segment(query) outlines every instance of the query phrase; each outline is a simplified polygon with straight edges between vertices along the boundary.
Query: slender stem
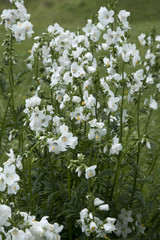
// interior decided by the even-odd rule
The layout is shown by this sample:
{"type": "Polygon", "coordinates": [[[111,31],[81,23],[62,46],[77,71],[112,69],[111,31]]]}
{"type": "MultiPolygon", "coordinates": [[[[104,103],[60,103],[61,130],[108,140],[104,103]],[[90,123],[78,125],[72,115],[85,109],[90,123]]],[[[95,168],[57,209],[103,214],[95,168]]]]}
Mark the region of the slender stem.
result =
{"type": "Polygon", "coordinates": [[[14,110],[14,102],[13,91],[14,81],[13,72],[12,65],[13,67],[12,56],[12,35],[11,33],[11,37],[9,51],[9,81],[11,94],[12,104],[14,110]]]}
{"type": "MultiPolygon", "coordinates": [[[[107,140],[109,143],[110,137],[110,112],[108,116],[107,127],[107,140]]],[[[110,150],[108,145],[108,157],[109,155],[109,150],[110,150]]],[[[110,162],[109,161],[109,163],[110,163],[110,162]]]]}
{"type": "Polygon", "coordinates": [[[29,208],[32,214],[33,207],[32,209],[32,186],[31,175],[32,165],[32,161],[31,156],[32,152],[37,145],[41,142],[43,141],[41,140],[42,141],[38,141],[31,149],[29,153],[28,166],[28,177],[29,191],[30,196],[29,203],[29,208]]]}
{"type": "Polygon", "coordinates": [[[140,189],[142,189],[147,180],[151,173],[153,169],[154,168],[159,155],[160,153],[158,148],[158,152],[155,156],[154,160],[152,162],[151,167],[150,165],[147,171],[147,174],[142,184],[141,185],[140,189]]]}
{"type": "MultiPolygon", "coordinates": [[[[69,202],[71,199],[71,178],[70,171],[71,170],[67,169],[67,178],[68,192],[69,202]]],[[[69,216],[68,221],[68,228],[69,236],[69,240],[72,240],[72,228],[71,219],[69,216]]]]}
{"type": "Polygon", "coordinates": [[[31,172],[32,160],[30,155],[29,157],[28,161],[29,159],[28,164],[28,168],[29,182],[29,191],[30,195],[29,204],[30,211],[32,214],[32,193],[31,178],[31,172]]]}
{"type": "Polygon", "coordinates": [[[89,160],[89,165],[90,167],[92,163],[92,159],[93,147],[93,143],[91,143],[90,151],[89,160]]]}
{"type": "MultiPolygon", "coordinates": [[[[121,102],[120,119],[120,136],[119,141],[122,145],[123,128],[123,116],[124,100],[125,85],[124,76],[124,68],[125,64],[123,64],[122,71],[122,97],[121,102]]],[[[122,152],[120,152],[118,156],[118,162],[116,168],[115,176],[112,189],[111,192],[111,199],[112,199],[114,191],[115,188],[116,193],[115,198],[115,202],[117,206],[118,196],[118,178],[119,174],[120,166],[122,159],[122,152]]]]}
{"type": "Polygon", "coordinates": [[[151,110],[148,117],[147,123],[145,129],[145,131],[144,136],[147,132],[149,123],[153,110],[151,108],[151,110]]]}
{"type": "MultiPolygon", "coordinates": [[[[122,152],[121,152],[119,156],[120,156],[119,159],[117,166],[115,175],[113,185],[111,192],[111,197],[110,198],[112,201],[113,194],[116,187],[117,189],[118,183],[118,179],[120,167],[120,165],[122,161],[128,152],[129,150],[128,148],[124,153],[123,155],[122,152]]],[[[117,200],[118,200],[117,196],[118,196],[116,191],[116,198],[115,196],[116,202],[115,200],[117,206],[117,200]]]]}
{"type": "Polygon", "coordinates": [[[50,93],[51,91],[51,103],[53,107],[53,90],[52,87],[50,93]]]}
{"type": "Polygon", "coordinates": [[[38,70],[39,72],[38,65],[38,57],[35,52],[34,57],[34,73],[36,82],[38,85],[38,70]]]}
{"type": "Polygon", "coordinates": [[[122,100],[121,105],[120,120],[120,143],[122,144],[123,129],[123,114],[124,100],[124,95],[125,85],[123,82],[122,91],[122,100]]]}
{"type": "Polygon", "coordinates": [[[3,134],[3,130],[5,127],[5,123],[7,115],[8,110],[10,103],[11,99],[11,95],[8,99],[8,100],[5,112],[2,124],[1,132],[0,141],[0,147],[1,149],[2,138],[3,134]]]}
{"type": "Polygon", "coordinates": [[[140,123],[139,119],[140,113],[139,114],[140,109],[140,105],[141,91],[139,91],[139,94],[137,104],[137,128],[138,140],[137,155],[137,159],[135,173],[133,185],[133,188],[131,196],[131,201],[130,205],[132,204],[133,198],[135,193],[137,181],[138,169],[140,157],[141,146],[140,135],[140,123]]]}

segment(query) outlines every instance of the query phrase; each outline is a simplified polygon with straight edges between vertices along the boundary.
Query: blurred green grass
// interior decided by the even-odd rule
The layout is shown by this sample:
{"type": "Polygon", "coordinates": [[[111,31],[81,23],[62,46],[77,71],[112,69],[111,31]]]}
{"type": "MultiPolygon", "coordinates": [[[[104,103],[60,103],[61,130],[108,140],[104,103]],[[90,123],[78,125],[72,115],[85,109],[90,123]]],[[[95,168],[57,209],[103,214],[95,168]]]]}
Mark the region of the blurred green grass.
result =
{"type": "MultiPolygon", "coordinates": [[[[31,15],[31,21],[34,26],[35,35],[40,34],[45,31],[50,24],[58,23],[66,29],[69,29],[73,31],[80,27],[85,26],[86,20],[99,10],[100,6],[107,6],[107,0],[33,0],[24,0],[26,8],[31,15]]],[[[160,23],[159,25],[160,17],[160,0],[119,0],[118,6],[118,10],[125,9],[131,12],[131,15],[129,19],[132,29],[133,27],[132,35],[136,35],[142,32],[149,30],[153,26],[157,27],[158,30],[160,30],[160,23]]],[[[0,13],[4,9],[10,7],[9,0],[0,0],[0,13]]],[[[3,38],[3,30],[1,35],[0,33],[0,38],[3,38]]]]}

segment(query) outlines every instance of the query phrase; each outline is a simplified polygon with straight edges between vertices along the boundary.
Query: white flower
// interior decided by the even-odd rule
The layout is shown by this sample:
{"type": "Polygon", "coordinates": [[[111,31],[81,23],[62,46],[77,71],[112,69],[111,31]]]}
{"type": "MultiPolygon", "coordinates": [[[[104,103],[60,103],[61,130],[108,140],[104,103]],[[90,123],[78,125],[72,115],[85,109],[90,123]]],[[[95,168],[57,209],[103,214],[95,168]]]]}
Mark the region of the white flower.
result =
{"type": "Polygon", "coordinates": [[[35,106],[39,106],[41,102],[41,100],[38,96],[37,94],[32,97],[25,100],[26,104],[26,108],[35,107],[35,106]]]}
{"type": "Polygon", "coordinates": [[[118,219],[122,219],[124,224],[127,224],[129,222],[133,222],[133,218],[131,217],[132,213],[132,211],[131,210],[127,211],[125,211],[127,210],[123,208],[122,210],[121,208],[121,212],[118,217],[120,218],[118,219]]]}
{"type": "Polygon", "coordinates": [[[118,15],[119,18],[121,22],[124,22],[128,19],[126,18],[130,16],[130,12],[128,12],[125,10],[121,10],[118,15]]]}
{"type": "Polygon", "coordinates": [[[158,35],[155,37],[155,41],[156,41],[160,42],[160,35],[158,35]]]}
{"type": "Polygon", "coordinates": [[[6,187],[6,183],[7,185],[6,180],[6,175],[4,173],[0,173],[0,190],[1,192],[5,191],[6,187]]]}
{"type": "Polygon", "coordinates": [[[113,139],[113,143],[110,150],[110,155],[113,154],[117,154],[117,156],[122,149],[122,146],[120,142],[119,144],[119,139],[115,136],[113,139]]]}
{"type": "Polygon", "coordinates": [[[128,30],[129,29],[129,25],[127,19],[128,16],[130,16],[130,12],[128,12],[125,10],[121,10],[118,15],[118,17],[122,23],[123,25],[124,30],[128,30]]]}
{"type": "Polygon", "coordinates": [[[83,223],[84,223],[84,219],[86,219],[87,218],[89,213],[88,214],[88,209],[87,208],[83,208],[85,209],[81,210],[80,214],[80,218],[82,222],[83,223]]]}
{"type": "Polygon", "coordinates": [[[6,164],[4,167],[4,173],[6,176],[6,183],[10,186],[15,183],[15,182],[20,180],[19,176],[16,174],[15,169],[15,165],[12,164],[12,165],[7,166],[6,164]]]}
{"type": "Polygon", "coordinates": [[[78,139],[77,137],[73,137],[73,134],[70,132],[65,132],[67,133],[62,133],[61,137],[59,139],[61,142],[62,147],[67,148],[68,146],[73,149],[75,149],[75,148],[78,143],[78,139]]]}
{"type": "Polygon", "coordinates": [[[103,26],[101,27],[106,26],[110,23],[113,23],[114,21],[113,14],[114,16],[114,12],[113,10],[107,11],[109,10],[105,7],[101,7],[99,11],[98,12],[98,19],[100,23],[100,24],[103,26]]]}
{"type": "Polygon", "coordinates": [[[158,108],[158,104],[152,97],[151,95],[150,100],[149,107],[154,110],[157,110],[158,108]]]}
{"type": "Polygon", "coordinates": [[[146,53],[145,58],[149,60],[152,67],[155,63],[155,59],[156,57],[153,53],[152,54],[150,49],[149,48],[147,51],[147,55],[146,53]]]}
{"type": "Polygon", "coordinates": [[[8,194],[17,194],[17,192],[20,188],[17,182],[15,182],[11,185],[8,185],[8,191],[7,189],[8,194]]]}
{"type": "Polygon", "coordinates": [[[44,110],[42,110],[40,111],[37,106],[34,111],[31,113],[31,117],[29,118],[30,122],[29,124],[31,129],[31,130],[38,131],[44,131],[42,132],[46,131],[44,129],[44,127],[48,127],[48,124],[51,119],[51,116],[49,115],[45,115],[44,110]]]}
{"type": "Polygon", "coordinates": [[[86,170],[85,175],[86,179],[94,177],[96,174],[95,170],[97,167],[97,165],[93,165],[93,166],[86,168],[85,172],[86,170]]]}
{"type": "Polygon", "coordinates": [[[76,78],[85,76],[85,72],[82,66],[78,65],[78,63],[77,62],[73,62],[71,65],[71,72],[72,76],[76,77],[76,78]]]}
{"type": "Polygon", "coordinates": [[[143,80],[144,79],[144,75],[142,74],[144,74],[144,70],[142,69],[137,70],[134,74],[134,80],[139,81],[143,80]]]}
{"type": "Polygon", "coordinates": [[[97,228],[97,226],[95,222],[91,221],[90,224],[90,229],[91,231],[95,231],[97,228]]]}
{"type": "Polygon", "coordinates": [[[104,203],[104,201],[98,198],[95,198],[94,203],[95,206],[98,206],[104,203]]]}
{"type": "Polygon", "coordinates": [[[78,177],[80,177],[82,173],[81,166],[80,166],[74,171],[77,172],[78,172],[78,177]]]}
{"type": "Polygon", "coordinates": [[[139,37],[138,35],[139,43],[143,46],[147,45],[146,44],[146,39],[145,41],[146,34],[144,34],[142,33],[139,37]]]}
{"type": "Polygon", "coordinates": [[[149,74],[146,79],[146,83],[149,84],[153,84],[154,82],[152,75],[153,74],[149,74]]]}
{"type": "Polygon", "coordinates": [[[10,223],[8,221],[9,218],[11,218],[11,208],[9,206],[5,205],[0,205],[0,226],[10,226],[10,223]]]}
{"type": "Polygon", "coordinates": [[[132,231],[128,226],[128,224],[124,224],[119,221],[117,221],[116,228],[115,230],[116,234],[118,237],[121,236],[124,238],[127,238],[128,234],[132,232],[132,231]]]}
{"type": "Polygon", "coordinates": [[[76,103],[80,103],[81,102],[81,98],[78,96],[73,96],[72,101],[72,102],[76,103]]]}
{"type": "Polygon", "coordinates": [[[108,204],[104,204],[99,206],[99,210],[104,211],[109,211],[109,205],[108,204]]]}
{"type": "Polygon", "coordinates": [[[78,124],[84,120],[85,120],[85,116],[83,114],[83,107],[82,106],[80,107],[75,108],[75,111],[70,113],[70,115],[71,119],[75,118],[76,119],[76,123],[78,123],[78,124]]]}
{"type": "Polygon", "coordinates": [[[95,139],[97,141],[101,140],[101,136],[104,136],[106,133],[106,129],[91,128],[89,131],[88,135],[88,139],[91,140],[95,139]]]}
{"type": "Polygon", "coordinates": [[[53,140],[49,138],[48,137],[47,142],[49,145],[49,152],[53,152],[57,154],[59,154],[61,152],[67,151],[66,150],[65,146],[62,145],[60,140],[53,140]]]}

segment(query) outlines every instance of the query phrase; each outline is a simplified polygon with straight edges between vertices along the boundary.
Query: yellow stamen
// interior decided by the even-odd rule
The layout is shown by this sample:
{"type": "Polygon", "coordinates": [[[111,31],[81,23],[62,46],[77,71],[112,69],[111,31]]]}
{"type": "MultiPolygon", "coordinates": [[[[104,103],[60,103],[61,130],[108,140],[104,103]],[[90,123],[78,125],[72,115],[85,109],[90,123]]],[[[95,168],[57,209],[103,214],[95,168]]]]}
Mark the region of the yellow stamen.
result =
{"type": "Polygon", "coordinates": [[[82,103],[82,106],[86,105],[85,104],[84,100],[82,103]]]}
{"type": "Polygon", "coordinates": [[[17,235],[18,233],[18,231],[17,230],[13,230],[12,233],[13,235],[17,235]]]}
{"type": "Polygon", "coordinates": [[[61,139],[65,142],[67,139],[68,138],[64,137],[61,139]]]}

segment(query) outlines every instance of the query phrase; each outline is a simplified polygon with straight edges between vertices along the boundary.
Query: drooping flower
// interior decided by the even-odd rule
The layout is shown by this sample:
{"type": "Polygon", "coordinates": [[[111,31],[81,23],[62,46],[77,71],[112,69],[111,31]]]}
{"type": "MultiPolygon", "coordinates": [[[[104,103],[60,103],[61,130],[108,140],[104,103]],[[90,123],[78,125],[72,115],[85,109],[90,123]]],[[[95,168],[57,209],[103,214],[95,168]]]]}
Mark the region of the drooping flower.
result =
{"type": "Polygon", "coordinates": [[[94,177],[96,175],[96,171],[95,170],[97,167],[97,165],[92,165],[94,166],[91,166],[87,168],[86,167],[85,174],[85,178],[88,179],[94,177]]]}

